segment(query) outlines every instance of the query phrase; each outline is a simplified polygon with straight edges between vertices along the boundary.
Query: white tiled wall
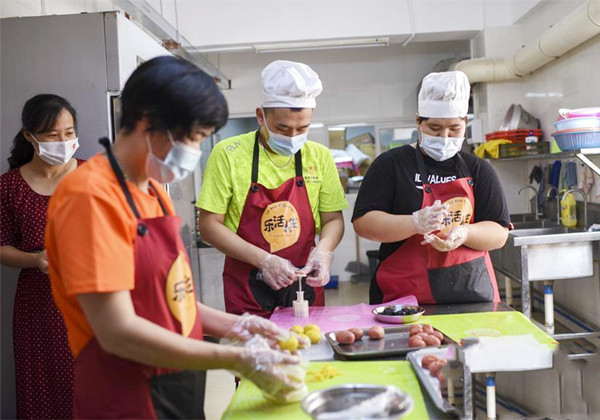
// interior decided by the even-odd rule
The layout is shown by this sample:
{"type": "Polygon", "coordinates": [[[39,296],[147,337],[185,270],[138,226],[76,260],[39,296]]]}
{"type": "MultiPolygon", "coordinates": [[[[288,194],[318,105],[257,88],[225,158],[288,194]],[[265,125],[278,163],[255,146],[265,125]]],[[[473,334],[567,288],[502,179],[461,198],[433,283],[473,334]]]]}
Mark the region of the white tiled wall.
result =
{"type": "MultiPolygon", "coordinates": [[[[600,78],[597,71],[600,65],[600,36],[596,36],[559,59],[547,65],[531,75],[515,81],[502,83],[486,84],[477,88],[479,95],[479,116],[483,121],[486,132],[497,131],[508,107],[513,103],[521,104],[527,111],[540,119],[545,138],[552,139],[550,135],[556,130],[553,124],[557,118],[559,108],[579,108],[589,106],[600,106],[600,78]]],[[[522,46],[530,44],[551,25],[580,5],[582,1],[558,1],[550,3],[517,26],[487,29],[474,43],[476,55],[495,56],[499,57],[510,56],[522,46]]],[[[527,211],[523,199],[514,199],[519,185],[528,183],[527,176],[534,165],[543,163],[537,160],[528,164],[524,161],[514,165],[498,162],[495,166],[504,182],[511,212],[527,211]],[[520,179],[516,176],[515,171],[524,176],[520,179]],[[523,170],[518,170],[518,166],[523,166],[523,170]]],[[[600,203],[600,197],[595,192],[592,197],[593,201],[600,203]]],[[[579,166],[579,179],[581,179],[581,166],[579,166]]],[[[596,177],[596,183],[600,184],[600,178],[596,177]]],[[[596,164],[600,163],[600,159],[595,158],[596,164]]],[[[552,159],[544,163],[552,163],[552,159]]]]}
{"type": "Polygon", "coordinates": [[[116,10],[112,0],[53,0],[49,1],[35,0],[0,0],[0,17],[17,17],[60,14],[72,14],[84,12],[90,13],[95,12],[116,10]]]}
{"type": "Polygon", "coordinates": [[[420,81],[440,60],[457,56],[468,57],[468,42],[445,42],[410,44],[405,47],[400,45],[352,50],[333,50],[262,54],[249,53],[213,54],[207,55],[212,62],[219,63],[220,69],[233,80],[232,90],[225,92],[230,106],[230,111],[233,116],[245,116],[254,114],[254,110],[261,100],[261,71],[269,63],[275,60],[290,60],[303,62],[309,65],[319,74],[324,86],[323,92],[318,98],[313,120],[328,123],[338,123],[413,120],[416,110],[416,100],[420,81]]]}

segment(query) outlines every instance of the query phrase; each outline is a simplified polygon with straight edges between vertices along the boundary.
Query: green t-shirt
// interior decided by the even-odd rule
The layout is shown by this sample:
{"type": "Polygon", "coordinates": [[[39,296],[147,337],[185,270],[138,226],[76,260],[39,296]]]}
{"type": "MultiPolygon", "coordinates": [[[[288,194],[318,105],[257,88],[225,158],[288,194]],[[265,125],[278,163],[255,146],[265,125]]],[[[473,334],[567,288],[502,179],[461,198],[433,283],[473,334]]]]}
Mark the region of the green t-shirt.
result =
{"type": "MultiPolygon", "coordinates": [[[[255,131],[226,139],[216,144],[208,160],[199,197],[195,206],[213,213],[225,215],[224,223],[233,233],[237,231],[251,181],[252,158],[255,139],[255,131]]],[[[335,165],[329,149],[319,143],[307,141],[301,150],[303,172],[317,233],[321,229],[320,212],[333,212],[340,211],[348,207],[335,165]]],[[[282,156],[268,152],[260,145],[258,183],[269,189],[274,189],[295,176],[294,158],[282,156]],[[284,168],[277,167],[285,165],[289,161],[284,168]]]]}

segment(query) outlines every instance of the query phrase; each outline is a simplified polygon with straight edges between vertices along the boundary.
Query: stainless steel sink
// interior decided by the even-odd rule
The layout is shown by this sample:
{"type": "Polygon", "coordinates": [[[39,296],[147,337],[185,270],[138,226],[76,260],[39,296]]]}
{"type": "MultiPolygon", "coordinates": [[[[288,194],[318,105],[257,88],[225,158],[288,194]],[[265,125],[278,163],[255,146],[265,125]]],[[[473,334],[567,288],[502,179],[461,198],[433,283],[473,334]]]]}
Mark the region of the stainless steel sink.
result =
{"type": "Polygon", "coordinates": [[[593,252],[594,241],[600,241],[600,232],[587,232],[580,229],[574,229],[561,226],[547,226],[548,220],[539,220],[534,222],[525,222],[517,223],[517,227],[525,227],[529,223],[529,228],[520,228],[510,231],[506,245],[502,249],[491,251],[491,255],[494,266],[498,271],[514,279],[521,280],[523,288],[523,312],[530,318],[529,287],[529,281],[542,281],[591,277],[594,273],[593,252]],[[530,226],[536,224],[534,228],[530,226]]]}
{"type": "Polygon", "coordinates": [[[531,213],[519,213],[517,214],[512,214],[509,216],[512,223],[530,221],[534,221],[539,219],[536,219],[536,215],[531,213]]]}
{"type": "Polygon", "coordinates": [[[514,229],[527,229],[548,227],[555,226],[555,223],[545,219],[537,219],[539,220],[534,220],[514,221],[512,222],[514,229]]]}
{"type": "Polygon", "coordinates": [[[563,244],[568,243],[590,242],[600,240],[600,232],[588,232],[581,229],[573,228],[569,228],[562,226],[551,226],[541,227],[531,228],[520,228],[509,232],[509,236],[507,244],[514,246],[537,245],[563,244]]]}

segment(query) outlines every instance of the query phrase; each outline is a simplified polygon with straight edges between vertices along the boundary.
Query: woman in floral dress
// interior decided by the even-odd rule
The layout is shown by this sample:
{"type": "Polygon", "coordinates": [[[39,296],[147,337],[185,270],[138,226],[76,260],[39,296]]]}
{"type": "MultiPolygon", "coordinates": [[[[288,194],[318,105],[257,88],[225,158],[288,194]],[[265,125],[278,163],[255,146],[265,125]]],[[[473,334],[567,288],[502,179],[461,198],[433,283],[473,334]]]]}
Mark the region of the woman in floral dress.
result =
{"type": "Polygon", "coordinates": [[[17,405],[17,416],[21,419],[63,419],[72,417],[73,359],[68,345],[66,331],[62,316],[55,305],[51,290],[46,252],[43,248],[48,202],[60,180],[84,161],[72,157],[79,146],[76,134],[76,112],[64,98],[56,95],[43,94],[34,96],[26,102],[22,112],[22,128],[14,139],[9,161],[10,169],[0,177],[0,264],[21,269],[17,286],[14,307],[13,330],[17,405]]]}

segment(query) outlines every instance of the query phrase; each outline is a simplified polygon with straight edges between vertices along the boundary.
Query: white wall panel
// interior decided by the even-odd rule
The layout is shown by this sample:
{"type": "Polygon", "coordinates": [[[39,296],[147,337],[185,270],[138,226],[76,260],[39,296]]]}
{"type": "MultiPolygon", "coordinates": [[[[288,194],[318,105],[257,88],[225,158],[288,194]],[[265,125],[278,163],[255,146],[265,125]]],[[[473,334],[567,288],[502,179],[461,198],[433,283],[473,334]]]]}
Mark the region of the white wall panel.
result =
{"type": "Polygon", "coordinates": [[[2,0],[0,3],[0,17],[19,16],[32,16],[39,15],[41,11],[41,6],[39,2],[33,2],[33,3],[29,0],[26,1],[22,0],[2,0]]]}
{"type": "Polygon", "coordinates": [[[244,0],[215,0],[202,2],[202,7],[198,8],[198,2],[191,0],[177,0],[180,30],[193,45],[220,45],[246,43],[276,42],[312,39],[375,36],[387,34],[402,33],[400,28],[409,28],[407,2],[394,0],[372,0],[366,2],[362,0],[307,0],[300,2],[293,0],[255,0],[251,2],[244,0]]]}
{"type": "Polygon", "coordinates": [[[328,123],[372,122],[386,120],[395,121],[414,118],[418,85],[423,77],[442,59],[459,55],[467,56],[468,45],[465,41],[434,44],[410,44],[406,47],[396,45],[388,47],[351,50],[338,50],[280,54],[237,53],[233,54],[210,55],[211,62],[220,63],[220,69],[232,79],[232,89],[225,92],[232,116],[253,115],[255,107],[259,105],[262,98],[261,75],[262,69],[273,60],[282,59],[306,62],[320,75],[324,89],[318,101],[313,120],[328,123]]]}

